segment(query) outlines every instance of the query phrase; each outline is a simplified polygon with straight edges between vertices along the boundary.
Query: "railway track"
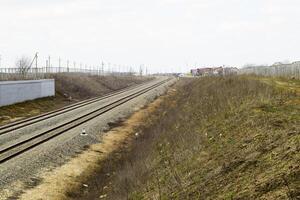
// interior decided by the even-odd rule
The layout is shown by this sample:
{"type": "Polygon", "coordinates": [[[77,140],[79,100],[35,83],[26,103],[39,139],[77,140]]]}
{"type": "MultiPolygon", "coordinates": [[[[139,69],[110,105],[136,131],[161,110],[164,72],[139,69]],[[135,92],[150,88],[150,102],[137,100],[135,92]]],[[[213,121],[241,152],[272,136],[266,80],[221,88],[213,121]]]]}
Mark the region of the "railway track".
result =
{"type": "Polygon", "coordinates": [[[27,139],[11,145],[0,150],[0,164],[1,164],[21,154],[54,138],[64,133],[97,117],[123,104],[151,90],[156,88],[169,81],[170,79],[165,80],[153,85],[140,90],[134,93],[121,98],[110,103],[82,116],[76,118],[65,123],[55,127],[43,132],[39,133],[32,137],[27,139]]]}
{"type": "Polygon", "coordinates": [[[93,98],[73,104],[53,111],[49,112],[36,116],[28,118],[24,120],[17,121],[6,125],[0,126],[0,136],[11,132],[30,125],[40,122],[44,120],[52,118],[58,116],[74,110],[97,102],[117,95],[121,94],[136,88],[140,87],[149,83],[150,82],[147,82],[142,84],[131,87],[115,92],[106,95],[101,97],[97,97],[93,98]]]}

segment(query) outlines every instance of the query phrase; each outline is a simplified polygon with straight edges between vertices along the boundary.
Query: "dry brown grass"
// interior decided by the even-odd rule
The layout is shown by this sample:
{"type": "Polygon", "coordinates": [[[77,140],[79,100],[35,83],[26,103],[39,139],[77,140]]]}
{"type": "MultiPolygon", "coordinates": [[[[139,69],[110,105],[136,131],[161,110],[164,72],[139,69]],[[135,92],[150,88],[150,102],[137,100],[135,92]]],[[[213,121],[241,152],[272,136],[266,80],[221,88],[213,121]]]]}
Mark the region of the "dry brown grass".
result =
{"type": "Polygon", "coordinates": [[[73,75],[67,74],[62,73],[60,74],[55,74],[51,76],[56,80],[56,91],[60,94],[67,94],[67,95],[77,99],[84,99],[92,97],[97,96],[103,95],[110,92],[128,87],[134,85],[144,82],[145,80],[149,80],[149,78],[132,76],[91,76],[83,74],[71,74],[73,75]]]}
{"type": "Polygon", "coordinates": [[[193,81],[189,80],[180,86],[176,96],[172,96],[162,103],[152,116],[146,120],[139,131],[143,135],[133,143],[132,150],[127,155],[121,166],[112,169],[117,170],[111,181],[114,186],[108,195],[108,199],[248,199],[294,199],[299,198],[299,181],[300,171],[299,167],[300,131],[299,123],[300,109],[298,102],[299,97],[296,93],[283,89],[277,89],[256,79],[249,77],[229,77],[225,78],[206,78],[193,81]]]}

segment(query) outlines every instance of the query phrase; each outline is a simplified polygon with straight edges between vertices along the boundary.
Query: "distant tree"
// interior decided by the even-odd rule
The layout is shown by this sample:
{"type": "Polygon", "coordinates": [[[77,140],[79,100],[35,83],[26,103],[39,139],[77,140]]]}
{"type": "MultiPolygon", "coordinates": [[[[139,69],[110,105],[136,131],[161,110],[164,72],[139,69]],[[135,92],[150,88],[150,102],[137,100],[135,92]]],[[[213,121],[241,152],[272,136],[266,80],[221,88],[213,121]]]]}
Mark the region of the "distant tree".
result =
{"type": "Polygon", "coordinates": [[[22,76],[26,76],[26,75],[30,69],[31,67],[31,63],[30,58],[29,58],[25,56],[20,57],[22,58],[17,59],[16,63],[15,64],[16,67],[18,71],[18,73],[22,75],[22,76]]]}

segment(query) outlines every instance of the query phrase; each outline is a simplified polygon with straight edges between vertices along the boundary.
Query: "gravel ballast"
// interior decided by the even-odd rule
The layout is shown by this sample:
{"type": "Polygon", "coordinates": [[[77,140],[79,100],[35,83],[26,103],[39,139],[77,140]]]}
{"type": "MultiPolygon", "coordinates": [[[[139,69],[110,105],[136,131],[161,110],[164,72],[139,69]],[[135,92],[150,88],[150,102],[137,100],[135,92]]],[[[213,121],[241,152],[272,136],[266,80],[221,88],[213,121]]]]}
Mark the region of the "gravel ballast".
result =
{"type": "MultiPolygon", "coordinates": [[[[101,135],[110,128],[109,124],[122,120],[140,108],[152,101],[158,96],[166,92],[168,86],[174,83],[175,79],[170,81],[112,110],[84,124],[66,132],[63,134],[41,145],[36,147],[17,157],[1,165],[0,172],[0,199],[5,199],[9,197],[16,196],[21,193],[24,189],[36,186],[41,181],[39,174],[46,171],[50,171],[57,167],[62,165],[82,151],[89,145],[101,142],[101,135]],[[84,136],[80,134],[84,128],[87,134],[84,136]]],[[[15,131],[13,135],[6,135],[2,137],[0,144],[1,148],[11,143],[31,136],[43,130],[46,130],[58,124],[89,112],[94,109],[110,102],[117,97],[113,97],[102,101],[81,109],[56,117],[51,120],[46,120],[40,123],[36,127],[32,125],[26,129],[15,131]]],[[[129,93],[117,95],[118,97],[123,96],[129,93]]],[[[159,78],[156,82],[163,78],[159,78]]]]}

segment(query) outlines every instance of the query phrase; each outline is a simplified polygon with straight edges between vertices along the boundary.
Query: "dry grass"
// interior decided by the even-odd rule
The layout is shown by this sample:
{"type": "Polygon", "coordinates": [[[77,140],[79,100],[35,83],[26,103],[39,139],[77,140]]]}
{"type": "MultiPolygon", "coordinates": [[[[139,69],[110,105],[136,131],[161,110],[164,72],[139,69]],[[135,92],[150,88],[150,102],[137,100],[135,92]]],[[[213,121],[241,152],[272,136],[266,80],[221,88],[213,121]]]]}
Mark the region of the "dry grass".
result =
{"type": "Polygon", "coordinates": [[[39,99],[16,104],[2,107],[0,107],[0,125],[1,125],[15,121],[29,117],[37,115],[43,113],[66,106],[72,103],[72,101],[69,101],[65,98],[59,95],[55,97],[53,97],[43,98],[39,99]]]}
{"type": "Polygon", "coordinates": [[[55,74],[51,76],[56,80],[56,90],[59,94],[63,95],[64,94],[73,98],[80,99],[84,99],[96,96],[104,95],[105,94],[117,90],[141,83],[148,79],[144,77],[126,76],[90,76],[82,74],[74,74],[71,76],[68,74],[61,73],[63,74],[55,74]]]}
{"type": "MultiPolygon", "coordinates": [[[[21,199],[31,200],[42,199],[51,199],[55,200],[60,199],[82,199],[81,196],[86,194],[89,189],[92,188],[99,189],[99,185],[96,185],[89,180],[93,179],[97,175],[95,172],[99,172],[104,166],[103,162],[113,155],[117,150],[127,148],[131,142],[135,137],[136,127],[141,125],[144,120],[158,107],[162,100],[157,99],[146,108],[141,110],[134,114],[119,127],[108,132],[101,138],[102,142],[91,146],[85,151],[69,162],[53,171],[48,172],[41,175],[43,180],[41,184],[34,188],[26,191],[20,198],[21,199]]],[[[97,181],[102,182],[102,179],[97,181]]]]}
{"type": "Polygon", "coordinates": [[[142,136],[134,142],[130,152],[125,156],[121,166],[117,166],[115,174],[110,181],[114,186],[108,194],[108,199],[259,199],[295,199],[300,198],[300,170],[299,166],[300,158],[300,114],[299,95],[292,91],[281,88],[277,88],[251,77],[229,77],[225,78],[204,78],[193,81],[188,79],[178,88],[177,95],[169,96],[145,123],[138,129],[142,136]]]}

